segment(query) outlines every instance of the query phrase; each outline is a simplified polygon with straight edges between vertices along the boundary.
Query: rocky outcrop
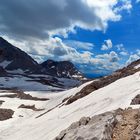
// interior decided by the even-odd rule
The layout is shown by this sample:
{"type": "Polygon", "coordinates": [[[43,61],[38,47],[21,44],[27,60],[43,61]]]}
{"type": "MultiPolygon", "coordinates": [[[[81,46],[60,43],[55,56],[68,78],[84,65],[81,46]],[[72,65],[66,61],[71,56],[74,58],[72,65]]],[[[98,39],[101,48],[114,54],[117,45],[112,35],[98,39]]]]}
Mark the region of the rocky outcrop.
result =
{"type": "Polygon", "coordinates": [[[34,97],[29,94],[25,94],[25,93],[19,90],[13,92],[17,92],[14,94],[10,94],[0,95],[1,99],[2,97],[13,98],[17,98],[27,100],[41,101],[46,101],[50,99],[46,98],[42,98],[34,97]]]}
{"type": "Polygon", "coordinates": [[[65,104],[67,105],[72,103],[77,100],[84,97],[89,94],[96,90],[97,90],[110,84],[121,78],[123,78],[131,75],[139,71],[140,71],[140,67],[136,68],[138,69],[134,68],[139,64],[140,64],[140,60],[137,60],[126,67],[115,72],[111,75],[107,76],[104,77],[97,80],[96,80],[90,84],[84,87],[81,91],[77,93],[73,96],[67,100],[65,104]]]}
{"type": "Polygon", "coordinates": [[[2,103],[6,101],[0,100],[0,105],[4,104],[2,103]]]}
{"type": "Polygon", "coordinates": [[[10,109],[4,109],[0,108],[0,121],[2,121],[12,118],[12,117],[14,113],[14,111],[10,109]]]}
{"type": "Polygon", "coordinates": [[[21,104],[18,108],[30,109],[34,111],[41,111],[45,109],[39,109],[34,106],[36,105],[27,105],[21,104]]]}
{"type": "Polygon", "coordinates": [[[139,94],[133,99],[132,100],[131,105],[139,105],[140,103],[140,94],[139,94]]]}
{"type": "Polygon", "coordinates": [[[93,118],[85,117],[81,118],[79,121],[74,123],[69,127],[65,130],[61,132],[59,136],[58,136],[53,140],[100,140],[102,139],[107,140],[111,140],[112,138],[113,130],[114,126],[116,123],[116,121],[114,117],[112,112],[108,112],[97,116],[91,117],[93,118]]]}
{"type": "Polygon", "coordinates": [[[69,127],[65,130],[60,133],[54,140],[133,140],[139,140],[140,134],[140,114],[139,109],[132,109],[128,108],[130,109],[124,109],[126,110],[119,109],[115,111],[103,113],[104,114],[97,115],[91,118],[89,117],[84,117],[82,118],[78,121],[74,123],[69,127]]]}

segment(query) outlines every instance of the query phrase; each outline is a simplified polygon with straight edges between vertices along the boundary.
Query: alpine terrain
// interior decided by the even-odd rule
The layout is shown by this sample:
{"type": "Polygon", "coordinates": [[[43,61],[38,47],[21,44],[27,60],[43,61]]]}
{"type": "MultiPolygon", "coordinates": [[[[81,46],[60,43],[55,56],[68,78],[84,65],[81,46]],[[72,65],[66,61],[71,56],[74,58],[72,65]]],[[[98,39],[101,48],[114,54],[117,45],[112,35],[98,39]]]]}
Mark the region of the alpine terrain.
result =
{"type": "Polygon", "coordinates": [[[84,75],[79,71],[77,69],[72,63],[68,61],[62,62],[55,62],[52,60],[48,60],[44,62],[41,64],[39,64],[32,58],[26,53],[18,48],[12,45],[0,36],[0,74],[1,78],[0,83],[0,87],[5,89],[6,88],[15,88],[23,90],[62,90],[66,88],[66,89],[79,85],[85,81],[84,75]]]}
{"type": "Polygon", "coordinates": [[[0,140],[140,140],[140,60],[134,61],[129,65],[121,69],[116,71],[110,75],[90,81],[85,78],[71,62],[67,61],[56,62],[52,60],[48,60],[39,65],[38,63],[26,53],[15,47],[2,38],[0,38],[0,105],[0,140]]]}

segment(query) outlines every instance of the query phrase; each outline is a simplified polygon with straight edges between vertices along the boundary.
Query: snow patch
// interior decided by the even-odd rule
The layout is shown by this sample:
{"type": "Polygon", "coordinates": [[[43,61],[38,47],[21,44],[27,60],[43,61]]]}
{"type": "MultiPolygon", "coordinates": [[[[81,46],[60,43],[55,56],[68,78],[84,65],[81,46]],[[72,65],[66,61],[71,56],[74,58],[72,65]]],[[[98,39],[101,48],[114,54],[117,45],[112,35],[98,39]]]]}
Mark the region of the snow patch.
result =
{"type": "Polygon", "coordinates": [[[140,68],[140,64],[136,66],[135,65],[135,69],[136,69],[140,68]]]}
{"type": "Polygon", "coordinates": [[[33,90],[37,91],[41,91],[43,90],[47,91],[49,90],[49,91],[53,90],[57,90],[59,88],[51,87],[53,86],[44,85],[38,82],[32,81],[34,79],[32,79],[25,77],[18,75],[20,76],[11,77],[13,78],[9,77],[4,78],[6,77],[0,77],[0,87],[9,88],[16,88],[26,91],[35,91],[33,90]]]}
{"type": "Polygon", "coordinates": [[[7,72],[13,73],[24,74],[24,71],[21,69],[18,69],[9,71],[7,72]]]}
{"type": "Polygon", "coordinates": [[[8,61],[4,60],[4,61],[0,63],[0,66],[4,68],[5,68],[13,61],[8,61]]]}

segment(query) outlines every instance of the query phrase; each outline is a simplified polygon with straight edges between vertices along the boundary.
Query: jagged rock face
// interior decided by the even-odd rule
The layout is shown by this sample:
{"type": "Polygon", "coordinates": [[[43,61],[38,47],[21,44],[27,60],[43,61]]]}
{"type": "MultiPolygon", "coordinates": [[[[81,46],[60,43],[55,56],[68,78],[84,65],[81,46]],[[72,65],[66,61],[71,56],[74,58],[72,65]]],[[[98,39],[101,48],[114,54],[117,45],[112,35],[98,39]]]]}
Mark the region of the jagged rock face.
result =
{"type": "Polygon", "coordinates": [[[79,120],[80,121],[75,122],[69,127],[61,132],[54,140],[139,140],[140,136],[140,118],[139,109],[135,109],[127,108],[129,109],[121,110],[123,109],[118,109],[114,111],[108,112],[98,115],[91,117],[84,117],[79,120]]]}
{"type": "Polygon", "coordinates": [[[108,112],[97,116],[91,117],[93,118],[85,117],[81,118],[79,121],[75,122],[69,127],[65,130],[61,132],[59,136],[58,136],[53,140],[112,140],[113,129],[116,122],[116,121],[115,117],[114,117],[112,112],[108,112]]]}
{"type": "Polygon", "coordinates": [[[38,71],[40,68],[39,64],[35,61],[27,54],[18,48],[17,48],[9,43],[7,41],[0,37],[0,60],[1,66],[2,66],[7,70],[15,70],[20,69],[26,71],[38,71]]]}
{"type": "Polygon", "coordinates": [[[63,61],[57,62],[52,60],[48,60],[44,62],[40,65],[43,67],[44,67],[48,74],[59,77],[70,78],[82,78],[83,76],[76,68],[71,62],[67,61],[63,61]]]}

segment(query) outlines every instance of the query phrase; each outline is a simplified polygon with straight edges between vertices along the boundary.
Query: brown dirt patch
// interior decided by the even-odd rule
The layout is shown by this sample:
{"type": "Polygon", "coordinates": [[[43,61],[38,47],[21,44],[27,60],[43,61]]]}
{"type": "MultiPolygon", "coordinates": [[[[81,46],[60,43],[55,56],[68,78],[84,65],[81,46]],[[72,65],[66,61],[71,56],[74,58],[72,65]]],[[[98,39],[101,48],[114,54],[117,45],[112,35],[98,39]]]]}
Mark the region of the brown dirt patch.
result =
{"type": "Polygon", "coordinates": [[[121,120],[119,121],[118,122],[115,127],[113,131],[113,136],[112,140],[135,140],[134,131],[138,126],[140,123],[140,110],[136,109],[127,109],[123,111],[122,111],[117,114],[119,118],[119,116],[121,116],[121,120]]]}

